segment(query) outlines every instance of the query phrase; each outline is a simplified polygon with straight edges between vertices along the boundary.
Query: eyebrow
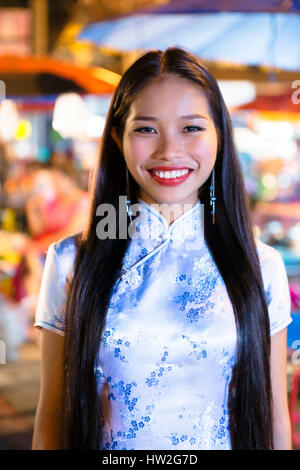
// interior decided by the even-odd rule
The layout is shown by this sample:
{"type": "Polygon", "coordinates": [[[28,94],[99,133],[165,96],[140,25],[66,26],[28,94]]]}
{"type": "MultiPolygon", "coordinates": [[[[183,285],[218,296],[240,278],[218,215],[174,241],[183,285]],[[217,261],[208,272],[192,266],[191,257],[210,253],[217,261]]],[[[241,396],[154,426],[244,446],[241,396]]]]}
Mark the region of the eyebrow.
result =
{"type": "MultiPolygon", "coordinates": [[[[208,120],[208,118],[200,114],[193,114],[191,115],[181,116],[180,119],[186,119],[188,120],[199,119],[199,118],[208,120]]],[[[145,116],[141,115],[139,116],[135,116],[133,119],[133,121],[140,121],[138,120],[147,121],[156,121],[157,119],[157,118],[149,116],[145,116]]]]}

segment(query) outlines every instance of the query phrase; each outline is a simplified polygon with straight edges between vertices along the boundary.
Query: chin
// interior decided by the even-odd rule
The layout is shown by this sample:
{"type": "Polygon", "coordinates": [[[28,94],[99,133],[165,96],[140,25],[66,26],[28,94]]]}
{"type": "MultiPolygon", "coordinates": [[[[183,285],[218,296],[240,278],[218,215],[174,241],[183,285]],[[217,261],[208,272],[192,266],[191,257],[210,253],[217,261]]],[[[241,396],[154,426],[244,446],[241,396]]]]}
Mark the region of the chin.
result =
{"type": "Polygon", "coordinates": [[[186,203],[186,204],[190,203],[188,197],[172,196],[174,197],[167,197],[161,198],[163,197],[157,198],[157,199],[159,203],[164,204],[162,203],[169,204],[182,204],[186,203]]]}

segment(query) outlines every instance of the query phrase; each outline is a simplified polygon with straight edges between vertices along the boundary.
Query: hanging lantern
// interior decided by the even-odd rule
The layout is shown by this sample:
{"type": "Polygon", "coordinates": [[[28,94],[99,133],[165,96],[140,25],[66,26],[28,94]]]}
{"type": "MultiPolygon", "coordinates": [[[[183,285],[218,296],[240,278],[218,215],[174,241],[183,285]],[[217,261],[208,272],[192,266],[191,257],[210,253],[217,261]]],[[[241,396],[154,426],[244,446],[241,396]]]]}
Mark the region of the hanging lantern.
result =
{"type": "Polygon", "coordinates": [[[86,124],[91,115],[90,111],[79,94],[75,93],[66,93],[59,96],[56,100],[54,108],[52,126],[63,138],[86,139],[86,124]]]}

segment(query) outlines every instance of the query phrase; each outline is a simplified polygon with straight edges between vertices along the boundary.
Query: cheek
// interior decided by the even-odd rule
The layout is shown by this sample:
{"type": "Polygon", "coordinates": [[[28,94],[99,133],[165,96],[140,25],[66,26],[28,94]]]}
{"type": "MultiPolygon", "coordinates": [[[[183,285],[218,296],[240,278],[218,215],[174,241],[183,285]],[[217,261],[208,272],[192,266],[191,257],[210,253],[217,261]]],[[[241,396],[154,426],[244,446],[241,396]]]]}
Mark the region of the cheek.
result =
{"type": "Polygon", "coordinates": [[[124,148],[123,146],[124,151],[125,159],[129,161],[129,160],[137,163],[142,161],[149,155],[150,147],[149,143],[146,142],[141,139],[133,137],[128,139],[124,143],[124,148]]]}
{"type": "Polygon", "coordinates": [[[187,152],[191,155],[203,165],[209,166],[214,164],[216,158],[217,152],[217,141],[214,139],[204,139],[202,138],[197,141],[190,144],[187,152]]]}

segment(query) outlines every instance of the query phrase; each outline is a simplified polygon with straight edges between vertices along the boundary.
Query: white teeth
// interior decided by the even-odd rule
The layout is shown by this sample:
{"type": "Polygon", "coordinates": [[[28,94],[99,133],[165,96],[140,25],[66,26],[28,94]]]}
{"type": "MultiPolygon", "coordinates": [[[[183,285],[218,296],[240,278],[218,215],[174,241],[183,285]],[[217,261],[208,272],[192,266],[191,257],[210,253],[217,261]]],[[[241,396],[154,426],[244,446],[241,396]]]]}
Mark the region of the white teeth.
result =
{"type": "Polygon", "coordinates": [[[184,175],[188,173],[189,170],[188,169],[184,169],[184,170],[165,171],[158,171],[154,170],[153,173],[161,178],[169,179],[172,178],[176,178],[184,175]]]}

